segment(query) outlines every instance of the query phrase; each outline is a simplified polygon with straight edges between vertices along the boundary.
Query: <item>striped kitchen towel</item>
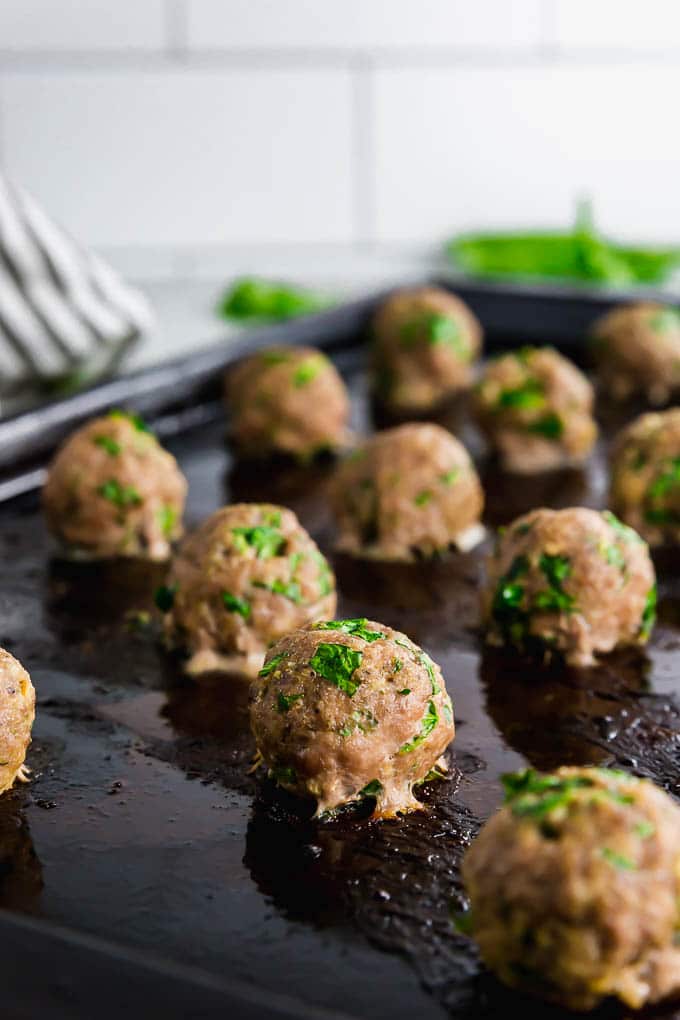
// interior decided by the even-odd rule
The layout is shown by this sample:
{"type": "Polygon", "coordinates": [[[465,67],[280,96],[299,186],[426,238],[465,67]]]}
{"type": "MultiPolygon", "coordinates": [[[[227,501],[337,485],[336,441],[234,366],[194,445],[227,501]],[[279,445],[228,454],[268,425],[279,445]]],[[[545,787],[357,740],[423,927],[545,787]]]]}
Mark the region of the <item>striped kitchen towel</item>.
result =
{"type": "Polygon", "coordinates": [[[153,318],[148,302],[140,292],[130,287],[98,256],[84,249],[63,231],[28,194],[0,174],[0,390],[24,380],[49,380],[79,373],[92,378],[116,364],[130,345],[152,326],[153,318]]]}

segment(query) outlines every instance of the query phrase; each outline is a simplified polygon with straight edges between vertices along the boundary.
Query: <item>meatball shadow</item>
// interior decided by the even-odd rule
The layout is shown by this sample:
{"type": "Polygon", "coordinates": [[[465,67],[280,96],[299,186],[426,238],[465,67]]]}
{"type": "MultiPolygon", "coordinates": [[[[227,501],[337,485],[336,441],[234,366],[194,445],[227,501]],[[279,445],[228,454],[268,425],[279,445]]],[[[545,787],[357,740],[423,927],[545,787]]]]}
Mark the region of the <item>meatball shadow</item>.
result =
{"type": "Polygon", "coordinates": [[[559,509],[574,506],[587,506],[598,501],[592,497],[601,486],[596,483],[596,467],[562,469],[556,471],[530,475],[520,475],[504,471],[495,458],[489,458],[481,468],[481,479],[485,494],[485,520],[492,526],[501,526],[538,507],[559,509]]]}
{"type": "Polygon", "coordinates": [[[469,409],[470,403],[468,393],[462,392],[440,402],[430,409],[405,411],[398,411],[389,407],[374,391],[369,397],[370,419],[377,431],[388,429],[412,422],[431,422],[439,425],[458,436],[465,429],[469,419],[469,409]]]}
{"type": "Polygon", "coordinates": [[[11,793],[0,798],[0,908],[30,913],[35,911],[43,886],[42,867],[35,851],[28,823],[17,803],[16,794],[11,793]]]}
{"type": "Polygon", "coordinates": [[[428,643],[432,643],[438,631],[450,638],[452,623],[459,633],[475,632],[479,622],[478,592],[482,570],[482,552],[480,548],[466,554],[453,551],[440,558],[425,559],[414,563],[384,562],[338,554],[333,558],[340,595],[339,615],[348,617],[368,615],[382,620],[408,633],[417,641],[425,627],[428,643]]]}
{"type": "Polygon", "coordinates": [[[533,767],[547,772],[562,765],[603,765],[624,754],[635,745],[640,719],[646,714],[645,697],[648,693],[647,672],[650,665],[641,649],[625,649],[613,653],[595,667],[579,670],[556,660],[544,666],[508,649],[485,646],[481,659],[480,676],[487,711],[508,746],[523,755],[533,767]]]}
{"type": "Polygon", "coordinates": [[[271,503],[284,506],[295,512],[303,526],[318,541],[328,540],[333,528],[329,500],[329,494],[337,459],[328,453],[306,466],[290,458],[275,457],[265,461],[243,460],[237,461],[226,471],[225,482],[227,502],[271,503]]]}

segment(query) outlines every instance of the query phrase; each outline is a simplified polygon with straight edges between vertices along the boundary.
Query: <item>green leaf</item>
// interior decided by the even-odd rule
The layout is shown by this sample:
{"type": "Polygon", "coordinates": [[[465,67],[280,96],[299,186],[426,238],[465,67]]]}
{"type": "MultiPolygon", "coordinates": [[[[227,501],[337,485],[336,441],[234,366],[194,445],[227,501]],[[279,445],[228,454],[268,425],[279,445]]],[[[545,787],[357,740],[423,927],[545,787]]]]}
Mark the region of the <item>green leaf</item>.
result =
{"type": "Polygon", "coordinates": [[[316,354],[301,362],[294,374],[293,379],[294,387],[301,388],[305,386],[314,379],[325,366],[324,360],[316,354]]]}
{"type": "Polygon", "coordinates": [[[178,582],[170,586],[161,586],[157,588],[154,594],[154,601],[157,607],[161,612],[166,613],[170,611],[174,604],[175,595],[178,590],[178,582]]]}
{"type": "Polygon", "coordinates": [[[238,597],[227,591],[222,591],[221,595],[225,608],[230,612],[240,615],[247,621],[251,615],[251,607],[249,602],[244,598],[238,597]]]}
{"type": "Polygon", "coordinates": [[[314,629],[319,630],[334,630],[339,631],[356,636],[370,643],[382,639],[386,637],[385,633],[368,629],[368,621],[365,617],[352,619],[321,622],[314,625],[314,629]]]}
{"type": "Polygon", "coordinates": [[[313,656],[310,661],[311,668],[321,676],[352,697],[356,692],[359,686],[359,682],[353,679],[354,674],[361,664],[363,657],[363,653],[341,644],[321,643],[317,647],[313,656]]]}
{"type": "Polygon", "coordinates": [[[436,706],[433,701],[429,701],[426,711],[421,722],[421,731],[409,741],[400,747],[398,753],[403,754],[411,753],[424,742],[439,722],[439,718],[436,706]]]}
{"type": "Polygon", "coordinates": [[[410,694],[411,693],[411,689],[409,688],[405,688],[398,691],[397,692],[398,695],[406,696],[410,694]]]}
{"type": "Polygon", "coordinates": [[[118,480],[114,479],[109,479],[97,488],[98,494],[121,509],[125,509],[134,506],[140,505],[143,501],[141,496],[135,487],[131,486],[122,486],[118,480]]]}
{"type": "Polygon", "coordinates": [[[642,839],[646,839],[652,837],[656,832],[656,826],[652,822],[645,820],[638,822],[634,827],[634,832],[642,839]]]}
{"type": "Polygon", "coordinates": [[[265,559],[279,555],[286,544],[286,540],[282,533],[273,527],[265,525],[232,528],[232,533],[235,537],[234,544],[238,551],[244,552],[249,548],[255,549],[256,558],[265,559]]]}
{"type": "Polygon", "coordinates": [[[280,691],[277,693],[277,708],[280,713],[287,713],[295,702],[303,698],[303,694],[302,693],[287,695],[280,691]]]}
{"type": "Polygon", "coordinates": [[[121,451],[121,445],[112,437],[105,435],[100,435],[93,438],[93,443],[106,451],[109,455],[114,457],[119,455],[121,451]]]}
{"type": "Polygon", "coordinates": [[[392,670],[394,674],[400,672],[403,667],[403,661],[398,658],[393,659],[392,670]]]}
{"type": "Polygon", "coordinates": [[[623,553],[619,546],[613,544],[604,547],[603,552],[606,562],[622,571],[626,570],[626,561],[623,553]]]}
{"type": "Polygon", "coordinates": [[[588,777],[582,776],[563,778],[549,774],[541,774],[532,769],[527,769],[521,771],[502,775],[501,780],[505,793],[505,803],[510,805],[514,814],[539,818],[568,803],[573,799],[576,790],[594,786],[594,781],[588,777]]]}
{"type": "Polygon", "coordinates": [[[544,553],[540,555],[539,563],[539,567],[550,584],[558,588],[571,574],[571,563],[569,558],[559,555],[552,555],[544,553]]]}
{"type": "Polygon", "coordinates": [[[288,599],[297,605],[302,604],[302,594],[301,587],[298,581],[293,580],[286,582],[280,579],[277,579],[270,583],[262,581],[256,580],[252,582],[253,587],[267,590],[275,594],[279,594],[288,599]]]}
{"type": "Polygon", "coordinates": [[[414,504],[419,507],[422,507],[428,504],[431,501],[433,493],[429,490],[421,490],[414,498],[414,504]]]}
{"type": "Polygon", "coordinates": [[[383,785],[379,780],[375,779],[371,781],[359,792],[358,797],[363,798],[371,797],[376,798],[383,790],[383,785]]]}
{"type": "Polygon", "coordinates": [[[267,662],[263,666],[257,675],[260,677],[268,677],[280,664],[287,656],[287,653],[283,652],[274,656],[267,662]]]}
{"type": "Polygon", "coordinates": [[[460,468],[456,467],[438,477],[442,484],[449,486],[453,485],[458,478],[460,474],[460,468]]]}

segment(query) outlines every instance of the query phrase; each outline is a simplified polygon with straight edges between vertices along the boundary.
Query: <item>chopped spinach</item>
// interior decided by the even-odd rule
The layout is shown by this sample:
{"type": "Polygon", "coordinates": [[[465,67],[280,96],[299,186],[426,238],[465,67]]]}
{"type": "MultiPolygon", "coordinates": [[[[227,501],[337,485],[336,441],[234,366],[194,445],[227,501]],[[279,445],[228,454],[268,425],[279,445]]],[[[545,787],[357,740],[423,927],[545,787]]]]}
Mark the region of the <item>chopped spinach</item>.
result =
{"type": "Polygon", "coordinates": [[[385,633],[378,631],[370,630],[367,625],[369,621],[365,618],[352,619],[321,622],[314,625],[314,629],[321,630],[337,630],[361,638],[370,643],[377,641],[386,637],[385,633]]]}
{"type": "Polygon", "coordinates": [[[244,598],[238,597],[227,591],[222,591],[221,596],[225,608],[230,612],[240,615],[246,620],[250,618],[251,614],[251,604],[244,598]]]}
{"type": "Polygon", "coordinates": [[[265,677],[270,675],[280,664],[287,656],[286,652],[280,653],[274,656],[267,662],[263,666],[257,675],[260,677],[265,677]]]}

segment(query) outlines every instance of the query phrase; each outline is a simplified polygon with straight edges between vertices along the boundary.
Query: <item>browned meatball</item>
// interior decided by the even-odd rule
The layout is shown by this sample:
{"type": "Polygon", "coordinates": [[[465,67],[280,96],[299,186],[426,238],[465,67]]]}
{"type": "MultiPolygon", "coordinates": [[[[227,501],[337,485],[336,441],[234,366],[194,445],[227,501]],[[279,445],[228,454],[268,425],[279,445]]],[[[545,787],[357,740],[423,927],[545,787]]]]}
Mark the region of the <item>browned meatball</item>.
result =
{"type": "Polygon", "coordinates": [[[528,771],[504,777],[507,804],[486,824],[466,855],[461,869],[470,900],[470,926],[485,962],[502,981],[573,1009],[586,1011],[612,995],[634,1010],[680,992],[680,947],[676,944],[680,921],[680,807],[651,783],[618,771],[595,768],[562,768],[552,775],[528,771]]]}
{"type": "Polygon", "coordinates": [[[526,347],[488,362],[475,394],[475,408],[478,421],[491,445],[497,450],[504,468],[517,473],[533,473],[582,464],[590,453],[597,437],[597,427],[592,415],[594,395],[592,386],[576,366],[553,349],[526,347]]]}
{"type": "Polygon", "coordinates": [[[173,456],[163,449],[138,416],[120,411],[112,411],[106,416],[93,420],[75,432],[59,450],[50,467],[43,493],[43,505],[48,527],[71,554],[92,558],[135,557],[157,560],[165,559],[170,553],[170,543],[181,535],[187,484],[173,456]]]}
{"type": "Polygon", "coordinates": [[[317,349],[304,347],[275,347],[256,353],[237,364],[227,375],[226,386],[233,441],[244,456],[266,456],[278,452],[306,460],[323,451],[337,449],[346,443],[350,406],[346,387],[331,361],[317,349]]]}
{"type": "Polygon", "coordinates": [[[156,594],[160,608],[166,611],[165,625],[168,644],[188,651],[187,672],[195,674],[216,670],[226,670],[253,675],[261,667],[267,647],[283,635],[308,622],[334,615],[336,605],[335,580],[329,565],[292,511],[273,505],[237,504],[218,510],[182,543],[171,565],[167,585],[156,594]]]}
{"type": "Polygon", "coordinates": [[[484,536],[479,522],[483,506],[483,492],[474,466],[463,445],[442,427],[432,424],[407,424],[377,434],[347,458],[338,468],[332,498],[339,529],[338,549],[353,555],[386,560],[410,560],[444,551],[454,545],[467,550],[484,536]]]}
{"type": "Polygon", "coordinates": [[[648,640],[655,618],[656,594],[655,574],[646,543],[633,530],[622,524],[612,513],[581,508],[559,510],[539,509],[522,516],[500,533],[496,549],[488,564],[488,577],[483,599],[483,613],[488,629],[488,640],[495,644],[511,644],[530,652],[536,645],[545,656],[553,651],[561,653],[568,663],[578,666],[592,665],[595,654],[606,653],[619,646],[641,644],[648,640]]]}
{"type": "Polygon", "coordinates": [[[264,666],[252,687],[251,723],[258,749],[275,780],[288,791],[317,800],[317,815],[368,796],[376,799],[376,814],[385,817],[423,807],[413,794],[413,787],[430,773],[440,758],[454,736],[453,710],[438,666],[401,632],[365,619],[319,622],[284,637],[269,650],[264,666]]]}
{"type": "Polygon", "coordinates": [[[644,302],[618,307],[597,320],[592,329],[593,348],[598,367],[599,382],[615,399],[623,400],[637,393],[643,394],[650,403],[656,405],[665,403],[680,386],[680,315],[675,308],[649,302],[644,302]]]}
{"type": "Polygon", "coordinates": [[[16,780],[25,781],[27,777],[24,764],[35,714],[35,692],[29,675],[23,666],[8,652],[0,647],[0,794],[10,789],[16,780]]]}
{"type": "Polygon", "coordinates": [[[680,408],[674,408],[664,412],[643,414],[618,435],[613,452],[610,501],[613,510],[628,524],[636,529],[652,545],[680,543],[680,408]]]}
{"type": "Polygon", "coordinates": [[[431,410],[448,398],[471,385],[473,374],[473,364],[479,354],[482,340],[481,326],[469,308],[456,296],[440,288],[422,287],[394,292],[379,308],[373,323],[372,373],[374,389],[384,404],[397,412],[423,412],[431,410]]]}

